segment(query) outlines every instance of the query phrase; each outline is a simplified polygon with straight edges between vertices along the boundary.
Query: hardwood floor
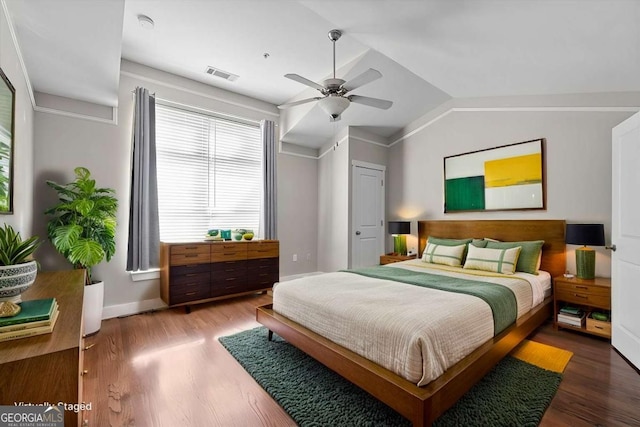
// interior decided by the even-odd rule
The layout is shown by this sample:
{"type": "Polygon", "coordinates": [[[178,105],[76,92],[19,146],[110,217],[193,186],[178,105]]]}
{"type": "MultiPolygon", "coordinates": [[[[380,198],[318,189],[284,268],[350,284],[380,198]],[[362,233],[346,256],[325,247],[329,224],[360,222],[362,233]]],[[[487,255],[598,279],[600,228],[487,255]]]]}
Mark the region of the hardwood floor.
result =
{"type": "MultiPolygon", "coordinates": [[[[91,426],[295,426],[294,422],[217,341],[218,337],[259,326],[255,319],[255,307],[272,301],[269,295],[257,295],[195,306],[188,316],[183,309],[173,309],[104,321],[100,333],[87,339],[87,343],[96,345],[85,353],[85,366],[89,372],[84,378],[85,401],[92,403],[92,410],[84,413],[91,426]]],[[[537,330],[531,339],[575,352],[558,392],[544,416],[541,426],[640,426],[640,376],[611,347],[608,341],[568,331],[554,331],[550,323],[537,330]]]]}

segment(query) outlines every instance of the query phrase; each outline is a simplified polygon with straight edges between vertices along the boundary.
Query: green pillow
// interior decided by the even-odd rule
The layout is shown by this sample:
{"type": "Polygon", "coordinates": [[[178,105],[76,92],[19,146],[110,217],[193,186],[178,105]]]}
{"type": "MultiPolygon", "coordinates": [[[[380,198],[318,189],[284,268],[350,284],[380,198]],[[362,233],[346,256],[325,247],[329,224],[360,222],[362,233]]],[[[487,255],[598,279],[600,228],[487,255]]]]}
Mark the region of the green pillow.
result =
{"type": "Polygon", "coordinates": [[[483,239],[473,239],[471,243],[470,244],[478,248],[486,248],[488,241],[483,239]]]}
{"type": "Polygon", "coordinates": [[[503,242],[496,242],[488,241],[486,248],[499,249],[507,249],[520,246],[522,248],[516,266],[516,271],[526,272],[532,274],[537,274],[538,266],[538,260],[541,254],[544,243],[543,239],[538,241],[503,242]]]}
{"type": "Polygon", "coordinates": [[[436,245],[449,246],[454,246],[465,245],[473,241],[473,238],[463,239],[456,239],[440,238],[429,236],[428,238],[428,242],[436,245]]]}

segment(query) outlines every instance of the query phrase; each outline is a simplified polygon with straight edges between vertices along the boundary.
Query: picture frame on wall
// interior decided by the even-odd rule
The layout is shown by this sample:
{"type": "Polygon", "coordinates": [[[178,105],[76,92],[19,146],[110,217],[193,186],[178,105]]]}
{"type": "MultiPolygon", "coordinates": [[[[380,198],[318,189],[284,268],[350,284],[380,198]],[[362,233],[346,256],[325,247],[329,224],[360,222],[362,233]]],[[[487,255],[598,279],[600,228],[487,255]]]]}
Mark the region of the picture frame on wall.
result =
{"type": "Polygon", "coordinates": [[[0,71],[0,77],[2,81],[0,84],[0,214],[9,214],[13,213],[13,164],[14,142],[14,121],[15,99],[15,89],[1,68],[0,71]]]}
{"type": "Polygon", "coordinates": [[[545,140],[541,138],[447,157],[444,158],[444,213],[480,211],[527,210],[546,209],[545,163],[544,150],[545,140]]]}

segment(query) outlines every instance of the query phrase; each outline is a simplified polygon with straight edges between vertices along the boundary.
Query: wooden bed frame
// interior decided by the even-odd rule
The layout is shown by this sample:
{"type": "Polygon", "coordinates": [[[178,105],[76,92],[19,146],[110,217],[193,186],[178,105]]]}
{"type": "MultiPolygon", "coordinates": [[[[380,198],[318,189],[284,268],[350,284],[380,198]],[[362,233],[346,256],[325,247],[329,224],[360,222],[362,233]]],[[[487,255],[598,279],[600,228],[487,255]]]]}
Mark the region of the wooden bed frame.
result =
{"type": "MultiPolygon", "coordinates": [[[[407,418],[416,426],[428,426],[449,408],[516,346],[552,315],[552,298],[548,297],[544,302],[517,320],[515,324],[481,346],[449,369],[441,376],[425,386],[420,387],[359,355],[317,334],[289,319],[274,312],[271,305],[257,307],[256,320],[309,355],[388,405],[407,418]]],[[[541,269],[549,272],[553,277],[565,273],[565,220],[470,220],[466,221],[418,221],[420,255],[424,249],[428,236],[448,238],[492,238],[504,241],[544,240],[541,269]]]]}

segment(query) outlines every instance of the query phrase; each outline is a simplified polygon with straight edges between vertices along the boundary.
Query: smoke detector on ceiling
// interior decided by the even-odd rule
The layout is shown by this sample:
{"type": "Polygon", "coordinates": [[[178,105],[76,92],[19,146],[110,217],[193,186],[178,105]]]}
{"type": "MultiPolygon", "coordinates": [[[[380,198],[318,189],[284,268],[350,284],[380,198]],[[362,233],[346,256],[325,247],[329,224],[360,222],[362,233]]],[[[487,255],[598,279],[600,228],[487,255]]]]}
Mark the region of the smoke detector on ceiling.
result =
{"type": "Polygon", "coordinates": [[[221,78],[232,82],[238,79],[240,77],[239,76],[216,68],[214,67],[208,66],[205,71],[207,74],[221,78]]]}
{"type": "Polygon", "coordinates": [[[138,14],[137,17],[140,26],[145,29],[153,29],[154,27],[154,22],[150,17],[143,14],[138,14]]]}

